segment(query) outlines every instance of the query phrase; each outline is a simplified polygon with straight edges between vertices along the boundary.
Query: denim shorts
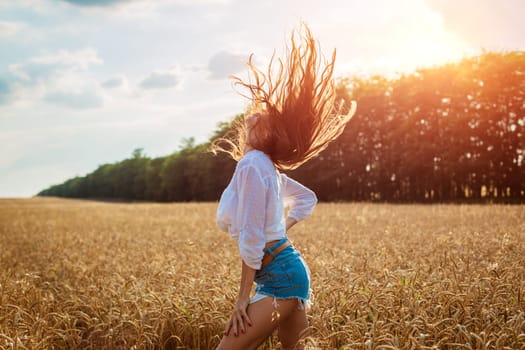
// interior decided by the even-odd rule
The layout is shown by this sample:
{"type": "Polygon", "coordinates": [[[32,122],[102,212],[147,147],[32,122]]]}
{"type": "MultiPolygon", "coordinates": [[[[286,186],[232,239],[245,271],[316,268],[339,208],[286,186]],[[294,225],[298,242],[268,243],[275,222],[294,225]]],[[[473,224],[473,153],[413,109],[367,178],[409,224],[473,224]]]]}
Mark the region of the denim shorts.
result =
{"type": "MultiPolygon", "coordinates": [[[[302,304],[309,304],[311,294],[310,285],[310,272],[305,262],[298,251],[291,245],[284,249],[265,267],[261,270],[257,271],[254,279],[256,283],[255,294],[251,301],[252,303],[266,296],[276,299],[287,299],[296,298],[302,301],[302,304]]],[[[270,253],[288,239],[285,237],[264,251],[270,253]]]]}

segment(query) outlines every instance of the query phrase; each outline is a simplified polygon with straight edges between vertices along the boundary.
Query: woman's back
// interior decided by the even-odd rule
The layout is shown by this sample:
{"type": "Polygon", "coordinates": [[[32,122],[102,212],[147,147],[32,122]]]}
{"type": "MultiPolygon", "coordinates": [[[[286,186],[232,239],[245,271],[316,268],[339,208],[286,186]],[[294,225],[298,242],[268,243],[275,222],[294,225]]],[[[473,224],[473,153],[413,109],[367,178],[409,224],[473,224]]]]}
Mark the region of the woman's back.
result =
{"type": "Polygon", "coordinates": [[[298,221],[310,215],[317,201],[315,193],[284,174],[277,171],[269,157],[258,149],[246,153],[244,157],[238,162],[231,181],[222,194],[217,212],[217,221],[220,228],[239,240],[241,255],[249,261],[253,259],[254,263],[263,255],[262,249],[265,243],[286,237],[285,207],[290,207],[288,215],[298,221]],[[257,241],[256,247],[252,246],[257,241]]]}

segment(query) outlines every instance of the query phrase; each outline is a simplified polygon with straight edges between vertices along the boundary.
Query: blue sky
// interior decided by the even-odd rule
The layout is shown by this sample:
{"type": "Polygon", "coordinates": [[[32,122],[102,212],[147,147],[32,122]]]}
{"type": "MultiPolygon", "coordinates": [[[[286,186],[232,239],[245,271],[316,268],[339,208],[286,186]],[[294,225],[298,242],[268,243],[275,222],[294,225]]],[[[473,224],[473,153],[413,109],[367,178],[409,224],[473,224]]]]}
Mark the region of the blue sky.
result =
{"type": "Polygon", "coordinates": [[[99,165],[128,158],[134,149],[140,147],[151,157],[164,156],[176,151],[184,138],[194,137],[198,143],[207,140],[220,121],[226,121],[243,110],[247,102],[233,90],[228,75],[245,75],[244,63],[252,52],[262,67],[274,51],[281,56],[290,33],[303,20],[308,23],[327,56],[337,47],[336,76],[394,74],[458,59],[487,50],[524,50],[525,42],[520,17],[525,7],[520,0],[368,0],[290,0],[154,0],[0,0],[0,141],[2,145],[0,160],[0,197],[28,197],[49,186],[94,171],[99,165]]]}

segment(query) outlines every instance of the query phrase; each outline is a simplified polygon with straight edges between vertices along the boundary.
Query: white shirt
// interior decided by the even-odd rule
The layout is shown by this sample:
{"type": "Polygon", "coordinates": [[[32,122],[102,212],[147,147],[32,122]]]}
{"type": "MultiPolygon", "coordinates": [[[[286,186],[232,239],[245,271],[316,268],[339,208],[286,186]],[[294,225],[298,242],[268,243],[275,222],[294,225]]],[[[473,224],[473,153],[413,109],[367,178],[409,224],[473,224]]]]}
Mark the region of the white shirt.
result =
{"type": "Polygon", "coordinates": [[[220,229],[228,233],[234,238],[238,239],[240,254],[245,263],[256,270],[260,269],[266,242],[283,238],[286,234],[286,226],[285,209],[289,207],[288,216],[298,221],[303,219],[311,214],[317,202],[315,193],[298,182],[277,171],[269,157],[261,151],[253,150],[246,153],[242,159],[238,162],[231,180],[221,196],[217,212],[217,223],[220,229]]]}

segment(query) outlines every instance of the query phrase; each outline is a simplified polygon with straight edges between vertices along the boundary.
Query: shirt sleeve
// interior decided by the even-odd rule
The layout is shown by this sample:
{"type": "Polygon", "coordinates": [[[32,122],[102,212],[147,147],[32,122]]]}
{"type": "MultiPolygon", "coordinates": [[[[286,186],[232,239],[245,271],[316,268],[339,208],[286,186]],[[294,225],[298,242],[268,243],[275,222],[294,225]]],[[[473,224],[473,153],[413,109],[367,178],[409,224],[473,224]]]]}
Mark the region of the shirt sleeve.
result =
{"type": "Polygon", "coordinates": [[[290,178],[283,173],[280,174],[282,181],[282,188],[285,207],[289,207],[290,208],[288,216],[298,221],[303,219],[312,214],[314,208],[318,201],[314,192],[298,182],[290,178]]]}
{"type": "Polygon", "coordinates": [[[238,197],[239,201],[236,216],[236,225],[239,231],[239,237],[238,239],[240,254],[244,262],[250,267],[257,270],[261,268],[261,264],[264,254],[263,250],[266,242],[264,231],[266,219],[266,212],[268,187],[258,170],[252,165],[246,165],[238,169],[237,189],[238,197]]]}
{"type": "Polygon", "coordinates": [[[230,225],[231,225],[232,207],[235,207],[235,197],[230,189],[230,185],[223,191],[220,199],[216,214],[216,222],[219,228],[223,231],[229,233],[230,225]]]}

